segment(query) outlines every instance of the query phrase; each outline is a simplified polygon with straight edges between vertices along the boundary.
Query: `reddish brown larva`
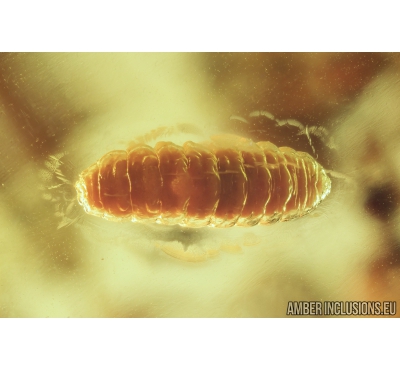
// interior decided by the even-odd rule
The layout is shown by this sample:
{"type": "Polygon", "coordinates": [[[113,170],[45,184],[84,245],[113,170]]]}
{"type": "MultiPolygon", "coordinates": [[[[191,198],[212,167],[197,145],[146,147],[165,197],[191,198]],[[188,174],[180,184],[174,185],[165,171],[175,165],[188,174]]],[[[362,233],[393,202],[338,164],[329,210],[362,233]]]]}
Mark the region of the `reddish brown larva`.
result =
{"type": "Polygon", "coordinates": [[[210,143],[202,145],[189,141],[180,146],[167,142],[158,142],[154,149],[147,145],[138,144],[127,151],[111,151],[90,167],[82,172],[76,186],[79,202],[87,213],[113,220],[152,221],[169,225],[178,224],[189,227],[199,227],[210,226],[214,227],[251,226],[295,219],[309,213],[330,193],[331,182],[324,169],[307,153],[299,152],[287,147],[278,148],[270,142],[260,142],[256,144],[251,140],[227,135],[213,138],[210,143]]]}

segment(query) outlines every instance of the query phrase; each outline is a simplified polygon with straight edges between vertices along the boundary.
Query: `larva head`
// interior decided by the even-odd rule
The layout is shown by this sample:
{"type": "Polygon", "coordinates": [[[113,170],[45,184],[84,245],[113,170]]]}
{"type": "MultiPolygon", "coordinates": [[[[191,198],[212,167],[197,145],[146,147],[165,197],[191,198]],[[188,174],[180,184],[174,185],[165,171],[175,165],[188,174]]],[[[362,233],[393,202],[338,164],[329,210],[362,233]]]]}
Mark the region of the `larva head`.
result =
{"type": "Polygon", "coordinates": [[[94,164],[88,168],[81,173],[78,180],[75,185],[75,188],[77,192],[77,196],[79,204],[84,208],[85,212],[97,216],[102,216],[104,212],[102,204],[99,198],[99,181],[98,183],[99,170],[97,164],[94,164]]]}
{"type": "Polygon", "coordinates": [[[159,168],[159,162],[156,154],[152,148],[144,145],[140,145],[128,151],[110,151],[94,164],[82,172],[75,186],[79,202],[89,214],[115,221],[145,219],[157,217],[160,212],[160,206],[161,178],[159,168]]]}
{"type": "Polygon", "coordinates": [[[131,216],[132,210],[130,196],[130,184],[127,173],[127,151],[111,151],[105,155],[97,162],[81,173],[80,177],[75,186],[78,194],[78,201],[84,208],[87,213],[109,219],[131,216]]]}

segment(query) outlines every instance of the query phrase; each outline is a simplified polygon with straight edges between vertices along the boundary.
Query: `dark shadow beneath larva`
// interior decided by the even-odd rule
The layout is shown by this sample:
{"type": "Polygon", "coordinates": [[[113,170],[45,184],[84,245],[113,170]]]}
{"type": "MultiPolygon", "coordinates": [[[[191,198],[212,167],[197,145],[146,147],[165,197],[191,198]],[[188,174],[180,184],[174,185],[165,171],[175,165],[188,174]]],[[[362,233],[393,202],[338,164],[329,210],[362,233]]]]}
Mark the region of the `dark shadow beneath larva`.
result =
{"type": "Polygon", "coordinates": [[[199,243],[207,238],[208,233],[206,228],[190,228],[184,227],[177,225],[172,225],[164,226],[166,225],[148,224],[141,224],[135,223],[132,227],[144,234],[151,235],[151,239],[155,241],[166,242],[176,242],[181,243],[185,251],[187,251],[189,247],[199,243]]]}

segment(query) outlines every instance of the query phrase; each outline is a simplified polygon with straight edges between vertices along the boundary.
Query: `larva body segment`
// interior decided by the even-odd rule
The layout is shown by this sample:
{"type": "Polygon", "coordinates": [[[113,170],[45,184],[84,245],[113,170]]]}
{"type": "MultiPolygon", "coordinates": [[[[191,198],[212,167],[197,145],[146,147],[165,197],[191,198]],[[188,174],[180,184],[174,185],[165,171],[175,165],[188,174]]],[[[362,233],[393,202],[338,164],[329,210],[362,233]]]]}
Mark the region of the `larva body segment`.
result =
{"type": "Polygon", "coordinates": [[[90,167],[82,172],[76,186],[79,201],[87,213],[112,220],[153,221],[168,225],[178,224],[189,227],[212,227],[251,226],[295,219],[309,213],[330,193],[331,182],[324,169],[307,153],[299,152],[287,147],[279,148],[269,142],[260,142],[256,144],[250,140],[229,136],[214,137],[211,143],[203,145],[189,141],[180,146],[167,142],[158,142],[154,149],[146,145],[138,144],[128,151],[111,151],[90,167]]]}

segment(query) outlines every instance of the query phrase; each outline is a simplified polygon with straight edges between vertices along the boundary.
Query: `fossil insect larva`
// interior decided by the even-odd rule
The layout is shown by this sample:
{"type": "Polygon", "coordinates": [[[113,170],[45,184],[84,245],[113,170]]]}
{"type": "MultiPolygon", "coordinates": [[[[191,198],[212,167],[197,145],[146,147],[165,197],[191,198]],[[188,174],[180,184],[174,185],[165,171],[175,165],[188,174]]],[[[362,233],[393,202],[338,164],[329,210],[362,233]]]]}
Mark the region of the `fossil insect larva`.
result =
{"type": "Polygon", "coordinates": [[[294,219],[309,213],[330,193],[331,182],[324,169],[309,154],[286,147],[279,148],[269,142],[254,143],[250,140],[227,135],[213,138],[210,143],[202,145],[189,141],[180,146],[167,142],[158,142],[154,148],[143,144],[138,144],[127,151],[111,151],[91,166],[82,172],[75,186],[77,190],[79,202],[87,213],[113,220],[152,221],[169,225],[179,224],[184,226],[193,227],[211,226],[215,227],[250,226],[294,219]]]}

